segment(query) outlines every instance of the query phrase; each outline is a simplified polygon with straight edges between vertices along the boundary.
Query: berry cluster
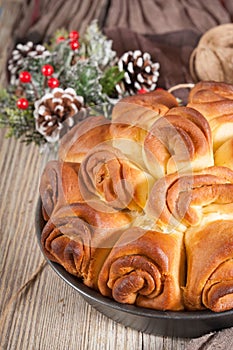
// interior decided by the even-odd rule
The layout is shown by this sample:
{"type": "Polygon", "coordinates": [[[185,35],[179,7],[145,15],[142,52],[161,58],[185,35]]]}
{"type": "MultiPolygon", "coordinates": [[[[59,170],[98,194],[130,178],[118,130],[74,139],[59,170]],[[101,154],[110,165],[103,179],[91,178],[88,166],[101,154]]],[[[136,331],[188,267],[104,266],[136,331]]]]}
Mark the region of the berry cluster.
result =
{"type": "MultiPolygon", "coordinates": [[[[69,33],[69,44],[70,48],[74,51],[78,49],[79,49],[80,45],[79,40],[78,42],[79,37],[79,33],[76,31],[72,31],[70,32],[69,33]]],[[[57,43],[59,43],[67,39],[63,36],[61,36],[57,38],[57,43]]]]}
{"type": "MultiPolygon", "coordinates": [[[[52,76],[54,72],[54,69],[52,65],[47,64],[43,66],[41,72],[44,76],[46,80],[48,87],[52,89],[59,87],[60,83],[58,79],[52,76]]],[[[29,84],[31,83],[33,85],[31,73],[27,71],[22,71],[19,76],[19,81],[24,84],[29,84]]],[[[20,109],[27,109],[29,104],[28,100],[25,98],[20,98],[17,102],[17,107],[20,109]]]]}
{"type": "Polygon", "coordinates": [[[54,72],[54,67],[48,64],[47,64],[42,67],[42,73],[47,79],[47,85],[52,89],[58,87],[59,87],[60,83],[58,79],[52,76],[54,72]]]}
{"type": "MultiPolygon", "coordinates": [[[[60,83],[58,79],[52,76],[54,72],[54,70],[53,66],[49,64],[45,64],[42,68],[41,73],[44,75],[45,79],[45,84],[51,89],[53,89],[59,87],[60,83]]],[[[70,48],[74,51],[78,49],[80,46],[78,39],[79,39],[79,33],[76,31],[71,31],[69,34],[69,44],[70,48]]],[[[28,83],[33,85],[31,73],[27,71],[22,71],[19,76],[19,81],[24,84],[28,84],[28,83]]],[[[24,98],[20,98],[17,102],[17,107],[20,109],[27,109],[29,105],[28,99],[24,98]]],[[[57,39],[57,43],[66,40],[65,37],[60,37],[57,39]]]]}

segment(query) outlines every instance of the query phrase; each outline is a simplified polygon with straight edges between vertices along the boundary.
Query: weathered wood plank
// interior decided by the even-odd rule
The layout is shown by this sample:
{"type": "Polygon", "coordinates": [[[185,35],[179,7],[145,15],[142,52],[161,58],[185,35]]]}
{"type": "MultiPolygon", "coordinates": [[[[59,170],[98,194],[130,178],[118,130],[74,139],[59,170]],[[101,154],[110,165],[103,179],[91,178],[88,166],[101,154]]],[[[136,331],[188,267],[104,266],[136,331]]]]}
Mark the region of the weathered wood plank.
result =
{"type": "Polygon", "coordinates": [[[47,264],[26,288],[21,288],[31,277],[37,271],[44,259],[40,251],[35,232],[34,219],[38,195],[38,185],[39,175],[46,161],[46,156],[40,155],[37,148],[33,145],[27,146],[14,139],[4,139],[4,130],[0,130],[0,145],[1,149],[0,164],[0,191],[1,199],[0,222],[0,245],[1,249],[0,270],[1,287],[0,292],[0,349],[28,349],[84,350],[141,349],[175,349],[173,344],[178,344],[176,348],[183,349],[184,341],[177,342],[169,338],[157,337],[145,334],[116,323],[106,317],[85,302],[79,294],[60,279],[47,264]]]}
{"type": "MultiPolygon", "coordinates": [[[[43,266],[44,259],[40,251],[35,234],[34,218],[38,195],[39,176],[47,158],[40,155],[38,150],[34,145],[27,146],[14,139],[5,139],[5,130],[0,130],[0,273],[0,349],[7,350],[58,350],[62,349],[77,350],[121,350],[142,349],[146,350],[205,349],[222,345],[224,339],[228,339],[228,344],[231,348],[231,330],[216,333],[215,337],[208,335],[199,340],[179,339],[143,334],[112,321],[86,303],[81,296],[59,278],[48,265],[43,266]]],[[[109,0],[77,1],[41,0],[38,9],[34,0],[20,0],[10,1],[6,0],[1,3],[0,40],[0,83],[5,82],[5,65],[9,51],[14,44],[17,37],[28,38],[37,32],[40,39],[50,36],[56,29],[65,26],[69,29],[77,29],[82,34],[92,19],[97,18],[100,25],[108,28],[119,27],[126,27],[141,33],[156,34],[185,27],[195,26],[201,33],[206,27],[209,20],[213,25],[230,20],[230,16],[223,8],[220,12],[215,10],[220,2],[216,0],[210,2],[173,0],[169,1],[170,6],[164,0],[109,0]],[[204,19],[194,23],[195,13],[202,15],[204,19]],[[182,10],[186,5],[186,11],[182,10]]],[[[231,5],[231,0],[225,2],[231,5]]]]}

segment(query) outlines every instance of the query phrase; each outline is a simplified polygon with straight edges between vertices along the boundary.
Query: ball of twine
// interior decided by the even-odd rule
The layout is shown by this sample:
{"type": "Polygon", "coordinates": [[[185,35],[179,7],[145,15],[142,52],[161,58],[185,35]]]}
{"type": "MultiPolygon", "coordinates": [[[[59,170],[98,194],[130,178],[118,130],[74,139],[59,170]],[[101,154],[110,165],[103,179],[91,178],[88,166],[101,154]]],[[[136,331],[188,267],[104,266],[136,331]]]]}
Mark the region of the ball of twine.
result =
{"type": "Polygon", "coordinates": [[[195,82],[203,80],[212,80],[220,82],[233,83],[233,23],[228,23],[213,28],[207,31],[201,38],[197,46],[192,53],[190,57],[190,72],[192,77],[195,82]]]}

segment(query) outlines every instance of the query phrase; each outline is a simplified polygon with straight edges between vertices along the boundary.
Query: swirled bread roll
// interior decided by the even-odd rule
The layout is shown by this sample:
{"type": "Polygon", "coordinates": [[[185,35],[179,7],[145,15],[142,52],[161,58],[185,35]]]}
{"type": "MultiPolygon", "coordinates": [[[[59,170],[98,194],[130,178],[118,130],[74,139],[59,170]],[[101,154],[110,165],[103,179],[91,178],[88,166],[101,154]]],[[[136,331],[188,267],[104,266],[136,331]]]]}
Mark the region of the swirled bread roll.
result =
{"type": "Polygon", "coordinates": [[[230,168],[232,171],[233,169],[233,138],[231,138],[221,145],[216,151],[214,155],[214,160],[216,165],[219,166],[224,166],[230,168]]]}
{"type": "Polygon", "coordinates": [[[124,231],[120,238],[116,243],[103,265],[98,278],[98,286],[101,293],[106,296],[112,297],[120,303],[135,304],[139,306],[161,310],[179,310],[183,309],[181,287],[184,282],[184,260],[183,237],[179,233],[167,235],[154,231],[148,231],[135,227],[124,231]]]}
{"type": "Polygon", "coordinates": [[[216,312],[226,311],[233,308],[233,220],[215,221],[197,229],[189,229],[185,234],[185,244],[187,255],[187,282],[184,291],[184,299],[185,307],[191,310],[200,310],[206,308],[216,312]]]}
{"type": "Polygon", "coordinates": [[[84,120],[76,125],[66,134],[65,134],[61,140],[59,150],[59,159],[63,161],[80,163],[88,151],[97,145],[102,143],[111,138],[109,130],[110,126],[110,121],[101,115],[97,117],[89,117],[84,120]]]}
{"type": "Polygon", "coordinates": [[[94,148],[87,154],[80,167],[80,188],[82,196],[87,200],[91,200],[97,198],[106,202],[111,207],[118,209],[142,210],[146,202],[153,178],[132,162],[119,150],[106,144],[103,144],[94,148]]]}
{"type": "Polygon", "coordinates": [[[214,151],[218,149],[224,142],[233,137],[233,86],[229,84],[224,83],[210,82],[199,82],[190,92],[189,97],[189,101],[188,106],[200,111],[209,122],[213,137],[213,147],[214,151]]]}
{"type": "Polygon", "coordinates": [[[191,90],[189,94],[189,103],[194,103],[195,104],[194,108],[199,107],[198,103],[199,104],[203,104],[203,112],[206,112],[207,119],[212,118],[212,112],[215,110],[214,117],[222,113],[220,109],[220,105],[225,106],[223,101],[233,101],[233,85],[221,82],[207,81],[203,81],[196,84],[191,90]],[[213,105],[213,111],[211,109],[207,111],[207,105],[208,101],[210,103],[215,102],[219,102],[215,105],[213,105]]]}
{"type": "Polygon", "coordinates": [[[112,121],[110,128],[111,138],[111,145],[116,148],[123,152],[126,156],[136,164],[143,168],[146,168],[144,162],[142,153],[143,145],[147,133],[146,129],[136,125],[131,124],[126,121],[121,123],[112,121]]]}
{"type": "Polygon", "coordinates": [[[145,209],[146,215],[154,219],[155,223],[166,233],[175,229],[185,231],[187,227],[201,225],[207,220],[214,220],[214,211],[219,211],[224,216],[224,212],[233,219],[233,214],[229,213],[229,204],[233,204],[233,171],[225,167],[218,167],[215,166],[204,169],[198,173],[178,175],[178,173],[165,176],[157,181],[152,188],[145,209]],[[213,205],[213,210],[210,209],[213,205]]]}
{"type": "Polygon", "coordinates": [[[144,141],[144,160],[150,173],[154,175],[156,178],[160,178],[165,175],[178,171],[180,172],[195,171],[214,164],[213,155],[211,130],[207,121],[200,113],[191,108],[185,107],[177,107],[169,110],[167,114],[157,120],[150,129],[144,141]]]}
{"type": "Polygon", "coordinates": [[[118,231],[125,229],[130,225],[132,218],[130,214],[125,212],[120,212],[108,213],[85,203],[80,203],[62,207],[53,215],[44,227],[41,238],[41,242],[45,255],[51,260],[60,264],[70,273],[79,277],[83,278],[85,284],[91,287],[96,287],[96,274],[102,265],[106,255],[112,247],[112,246],[119,236],[118,231]]]}
{"type": "Polygon", "coordinates": [[[224,116],[214,119],[209,122],[212,131],[213,139],[213,151],[215,152],[220,147],[227,141],[233,137],[233,110],[232,108],[232,113],[229,115],[224,116]]]}
{"type": "Polygon", "coordinates": [[[62,138],[59,151],[59,160],[48,163],[41,178],[40,193],[45,224],[42,233],[41,242],[44,253],[49,259],[60,264],[70,273],[81,279],[84,284],[119,302],[159,310],[200,310],[208,309],[217,312],[233,309],[233,136],[233,86],[223,83],[203,82],[198,84],[190,91],[189,106],[179,107],[176,98],[166,91],[156,91],[152,93],[124,98],[115,105],[111,122],[103,117],[90,117],[77,125],[62,138]]]}
{"type": "Polygon", "coordinates": [[[124,97],[114,107],[112,113],[112,119],[114,122],[123,123],[127,122],[132,125],[140,126],[142,128],[146,130],[150,127],[157,118],[165,114],[170,108],[178,106],[178,102],[174,96],[168,92],[164,90],[157,90],[152,92],[144,94],[124,97]]]}
{"type": "Polygon", "coordinates": [[[61,206],[77,202],[82,202],[84,201],[80,193],[78,176],[80,164],[76,163],[72,163],[59,161],[54,160],[47,163],[47,164],[42,174],[39,189],[42,202],[42,207],[44,219],[47,221],[55,209],[59,209],[61,206]]]}

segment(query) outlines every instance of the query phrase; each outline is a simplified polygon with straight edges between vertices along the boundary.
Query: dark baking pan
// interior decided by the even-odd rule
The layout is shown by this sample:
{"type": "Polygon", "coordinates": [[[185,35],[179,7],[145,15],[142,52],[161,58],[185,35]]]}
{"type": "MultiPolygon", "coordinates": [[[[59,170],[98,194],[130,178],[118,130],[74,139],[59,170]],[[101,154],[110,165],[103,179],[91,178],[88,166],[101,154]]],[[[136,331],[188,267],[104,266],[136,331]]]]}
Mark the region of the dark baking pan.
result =
{"type": "MultiPolygon", "coordinates": [[[[96,291],[91,289],[83,284],[79,279],[69,273],[60,265],[50,261],[45,257],[52,268],[59,276],[64,281],[78,292],[89,304],[108,317],[117,322],[142,332],[149,333],[154,335],[191,338],[200,336],[210,332],[233,326],[233,310],[219,313],[215,313],[207,310],[194,312],[186,311],[172,312],[174,311],[159,311],[128,305],[118,303],[113,300],[103,296],[96,291]]],[[[44,223],[41,213],[41,202],[39,199],[36,212],[36,232],[40,247],[41,247],[40,241],[41,233],[44,223]]]]}

